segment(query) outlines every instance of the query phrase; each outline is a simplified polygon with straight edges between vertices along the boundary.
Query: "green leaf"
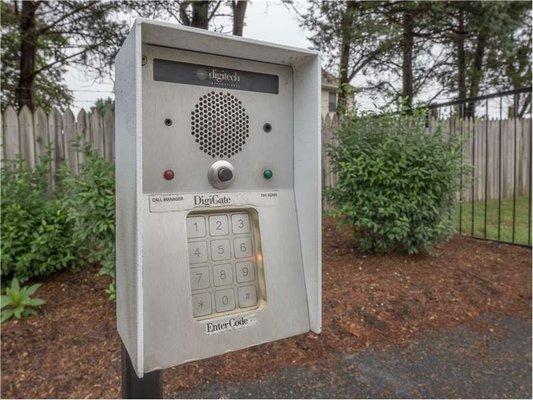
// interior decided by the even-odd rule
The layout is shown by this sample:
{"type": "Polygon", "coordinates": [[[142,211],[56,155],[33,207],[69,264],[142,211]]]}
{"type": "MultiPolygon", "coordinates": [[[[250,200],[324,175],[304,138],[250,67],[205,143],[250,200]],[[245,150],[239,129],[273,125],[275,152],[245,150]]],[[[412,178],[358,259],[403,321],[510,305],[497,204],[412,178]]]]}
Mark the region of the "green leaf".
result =
{"type": "Polygon", "coordinates": [[[1,315],[0,322],[2,323],[12,318],[13,314],[13,310],[12,309],[2,310],[1,315]]]}
{"type": "Polygon", "coordinates": [[[5,307],[11,304],[11,297],[6,295],[2,295],[1,298],[1,300],[0,309],[5,307]]]}
{"type": "Polygon", "coordinates": [[[36,284],[32,285],[27,288],[26,293],[28,296],[32,296],[36,291],[38,288],[42,286],[41,282],[36,284]]]}

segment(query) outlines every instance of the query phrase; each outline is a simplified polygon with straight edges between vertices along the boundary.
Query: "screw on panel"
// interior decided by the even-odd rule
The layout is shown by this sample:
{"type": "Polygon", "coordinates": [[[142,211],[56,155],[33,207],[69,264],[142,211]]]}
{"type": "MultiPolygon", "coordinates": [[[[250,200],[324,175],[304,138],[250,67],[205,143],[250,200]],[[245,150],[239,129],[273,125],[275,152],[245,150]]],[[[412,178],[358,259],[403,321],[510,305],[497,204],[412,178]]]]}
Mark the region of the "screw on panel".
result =
{"type": "Polygon", "coordinates": [[[167,126],[171,126],[173,123],[172,119],[168,118],[167,117],[164,121],[164,124],[167,126]]]}

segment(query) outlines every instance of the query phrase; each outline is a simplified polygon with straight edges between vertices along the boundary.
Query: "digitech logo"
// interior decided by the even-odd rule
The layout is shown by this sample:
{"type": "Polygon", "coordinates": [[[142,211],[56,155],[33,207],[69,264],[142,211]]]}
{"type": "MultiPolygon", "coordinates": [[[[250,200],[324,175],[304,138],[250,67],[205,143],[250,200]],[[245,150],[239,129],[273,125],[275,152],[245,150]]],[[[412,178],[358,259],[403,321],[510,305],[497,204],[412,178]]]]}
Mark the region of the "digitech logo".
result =
{"type": "Polygon", "coordinates": [[[240,82],[240,78],[237,72],[230,73],[222,71],[219,71],[215,69],[212,69],[209,73],[209,78],[214,80],[218,83],[225,82],[236,83],[240,82]]]}
{"type": "Polygon", "coordinates": [[[203,206],[222,205],[226,205],[231,203],[231,198],[229,197],[223,196],[219,196],[218,194],[215,194],[206,196],[200,195],[194,195],[193,199],[194,201],[194,206],[203,206]]]}

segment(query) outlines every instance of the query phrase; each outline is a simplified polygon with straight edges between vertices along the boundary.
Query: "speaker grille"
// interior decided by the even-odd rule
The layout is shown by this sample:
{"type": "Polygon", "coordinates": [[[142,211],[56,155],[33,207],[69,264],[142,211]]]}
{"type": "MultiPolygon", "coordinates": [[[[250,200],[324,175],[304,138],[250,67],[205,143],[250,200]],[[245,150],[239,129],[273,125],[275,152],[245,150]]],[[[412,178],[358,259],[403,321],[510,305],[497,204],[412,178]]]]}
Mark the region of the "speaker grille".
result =
{"type": "Polygon", "coordinates": [[[214,158],[229,158],[241,151],[249,135],[249,118],[240,100],[228,92],[215,92],[213,91],[200,98],[191,114],[191,133],[200,147],[198,148],[214,158]]]}

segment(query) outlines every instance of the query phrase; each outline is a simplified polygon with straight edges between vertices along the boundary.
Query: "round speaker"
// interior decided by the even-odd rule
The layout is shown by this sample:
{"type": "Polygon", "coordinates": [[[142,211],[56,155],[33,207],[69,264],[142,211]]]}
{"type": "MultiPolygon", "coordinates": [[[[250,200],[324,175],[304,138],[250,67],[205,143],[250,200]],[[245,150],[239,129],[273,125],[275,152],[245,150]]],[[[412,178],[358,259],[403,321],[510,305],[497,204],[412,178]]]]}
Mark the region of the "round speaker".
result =
{"type": "Polygon", "coordinates": [[[194,110],[191,113],[191,133],[199,147],[203,152],[214,158],[229,158],[241,151],[249,135],[249,117],[240,100],[230,93],[226,92],[215,92],[213,91],[199,98],[194,110]]]}

